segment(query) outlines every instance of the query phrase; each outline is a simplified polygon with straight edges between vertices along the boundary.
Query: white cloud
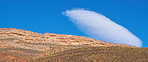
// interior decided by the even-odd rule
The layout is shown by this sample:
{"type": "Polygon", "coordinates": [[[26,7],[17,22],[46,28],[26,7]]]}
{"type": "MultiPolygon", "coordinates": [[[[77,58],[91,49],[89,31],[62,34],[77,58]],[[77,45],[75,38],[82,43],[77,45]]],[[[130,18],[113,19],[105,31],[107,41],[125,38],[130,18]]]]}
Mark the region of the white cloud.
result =
{"type": "Polygon", "coordinates": [[[75,9],[71,10],[68,10],[64,12],[64,15],[68,16],[69,18],[70,16],[71,21],[75,23],[77,27],[81,30],[86,34],[96,39],[109,42],[113,43],[117,43],[126,44],[133,45],[139,47],[143,46],[142,45],[142,41],[139,38],[134,35],[129,31],[125,28],[112,21],[106,17],[100,14],[93,11],[89,11],[84,9],[75,9]]]}

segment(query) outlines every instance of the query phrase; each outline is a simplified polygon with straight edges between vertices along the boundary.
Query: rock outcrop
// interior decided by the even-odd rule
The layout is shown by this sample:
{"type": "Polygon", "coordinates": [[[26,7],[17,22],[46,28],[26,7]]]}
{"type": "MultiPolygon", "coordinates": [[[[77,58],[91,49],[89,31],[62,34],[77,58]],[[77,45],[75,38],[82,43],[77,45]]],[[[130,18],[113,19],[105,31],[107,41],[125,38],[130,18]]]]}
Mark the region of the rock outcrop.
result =
{"type": "Polygon", "coordinates": [[[24,60],[27,61],[31,60],[32,58],[36,59],[42,57],[49,56],[47,55],[62,51],[72,49],[82,47],[95,46],[97,47],[102,46],[106,47],[113,46],[132,47],[136,47],[134,46],[133,46],[125,44],[118,44],[106,42],[94,39],[87,37],[71,35],[58,34],[48,33],[43,34],[35,32],[28,31],[19,29],[11,28],[0,28],[0,57],[0,61],[6,60],[6,58],[8,58],[3,56],[5,55],[9,56],[8,60],[13,61],[19,61],[23,62],[24,60]]]}
{"type": "Polygon", "coordinates": [[[56,34],[47,33],[43,34],[35,32],[27,31],[19,29],[9,28],[0,28],[0,48],[8,48],[12,47],[19,48],[31,49],[40,51],[44,51],[49,49],[53,47],[52,45],[67,45],[82,46],[106,46],[104,47],[113,46],[118,46],[131,47],[135,47],[130,45],[124,44],[115,44],[111,43],[98,40],[87,37],[79,36],[72,35],[56,34]]]}
{"type": "Polygon", "coordinates": [[[49,49],[53,47],[49,45],[44,45],[44,46],[40,44],[49,44],[64,45],[70,45],[85,46],[107,46],[105,47],[110,46],[119,46],[130,47],[134,47],[134,46],[123,44],[115,44],[107,42],[101,41],[87,37],[79,36],[71,35],[55,34],[47,33],[43,34],[35,32],[27,31],[19,29],[9,28],[0,28],[0,48],[6,48],[13,47],[18,48],[33,49],[40,51],[44,51],[49,49]],[[35,45],[32,45],[33,44],[35,45]]]}

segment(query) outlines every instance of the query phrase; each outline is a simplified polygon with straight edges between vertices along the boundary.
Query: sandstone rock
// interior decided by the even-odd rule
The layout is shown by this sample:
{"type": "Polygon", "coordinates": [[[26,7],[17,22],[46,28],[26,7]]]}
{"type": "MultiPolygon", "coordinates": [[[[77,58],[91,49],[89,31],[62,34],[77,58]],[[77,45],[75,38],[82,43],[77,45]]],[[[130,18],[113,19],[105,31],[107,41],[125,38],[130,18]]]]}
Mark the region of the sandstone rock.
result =
{"type": "Polygon", "coordinates": [[[87,37],[79,36],[72,35],[58,34],[47,33],[43,34],[35,32],[33,32],[25,30],[18,29],[12,28],[0,28],[0,48],[12,47],[19,48],[31,49],[39,51],[44,51],[49,49],[52,47],[48,47],[52,45],[50,44],[63,45],[73,45],[88,46],[107,46],[105,47],[112,46],[116,46],[131,47],[136,47],[134,46],[133,46],[125,44],[115,44],[111,43],[98,40],[87,37]],[[3,42],[8,42],[6,43],[3,42]]]}

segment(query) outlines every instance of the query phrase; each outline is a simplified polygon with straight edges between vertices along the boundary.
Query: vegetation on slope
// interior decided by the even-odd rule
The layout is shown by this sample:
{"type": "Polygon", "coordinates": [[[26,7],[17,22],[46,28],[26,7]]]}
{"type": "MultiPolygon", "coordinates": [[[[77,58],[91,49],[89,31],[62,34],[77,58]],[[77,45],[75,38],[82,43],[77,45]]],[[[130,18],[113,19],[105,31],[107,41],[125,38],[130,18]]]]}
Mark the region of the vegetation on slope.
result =
{"type": "MultiPolygon", "coordinates": [[[[46,61],[52,62],[67,61],[72,62],[82,61],[86,61],[90,62],[95,61],[116,61],[115,59],[123,61],[126,61],[124,57],[128,58],[128,55],[133,56],[135,56],[137,59],[135,60],[148,61],[144,59],[148,58],[147,57],[147,48],[136,48],[135,46],[124,44],[115,44],[98,40],[86,37],[81,36],[69,35],[59,34],[47,33],[43,34],[34,32],[17,29],[11,28],[0,28],[0,62],[22,62],[31,61],[46,61]],[[144,58],[140,58],[137,56],[141,56],[144,58]],[[111,46],[117,46],[115,47],[109,47],[111,46]],[[123,46],[121,47],[116,47],[118,46],[123,46]],[[88,46],[92,46],[92,47],[88,47],[88,46]],[[93,47],[95,46],[97,46],[98,47],[93,47]],[[133,49],[130,48],[131,46],[133,49]],[[133,52],[136,51],[138,52],[133,52]],[[118,56],[119,55],[120,55],[122,56],[118,56]],[[127,46],[128,48],[126,48],[127,46]],[[125,53],[125,57],[124,55],[125,53]],[[131,52],[133,53],[130,53],[131,52]],[[141,53],[138,53],[139,52],[141,53]],[[121,58],[122,57],[122,60],[121,58]],[[32,59],[34,60],[31,60],[32,59]]],[[[134,59],[136,58],[132,58],[130,59],[134,59]]]]}
{"type": "Polygon", "coordinates": [[[38,59],[34,59],[34,61],[39,62],[47,62],[45,61],[52,62],[77,62],[75,61],[80,62],[148,62],[148,48],[137,48],[121,47],[83,47],[81,48],[73,49],[65,51],[52,54],[47,57],[42,57],[38,59]]]}

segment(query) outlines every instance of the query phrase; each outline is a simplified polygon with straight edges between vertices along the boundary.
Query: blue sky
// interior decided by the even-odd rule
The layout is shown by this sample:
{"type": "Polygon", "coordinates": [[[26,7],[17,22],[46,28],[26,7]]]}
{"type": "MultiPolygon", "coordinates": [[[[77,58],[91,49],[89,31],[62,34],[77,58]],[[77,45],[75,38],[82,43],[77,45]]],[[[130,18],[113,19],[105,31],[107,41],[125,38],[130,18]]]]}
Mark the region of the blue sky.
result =
{"type": "Polygon", "coordinates": [[[148,11],[148,1],[146,0],[0,0],[0,28],[15,28],[28,30],[30,31],[42,33],[42,34],[47,32],[51,33],[66,34],[84,36],[85,36],[89,37],[82,32],[70,21],[68,17],[62,15],[64,14],[60,13],[70,9],[77,8],[83,8],[97,12],[102,14],[109,18],[113,21],[125,27],[126,28],[138,37],[143,41],[143,47],[148,47],[148,23],[148,15],[147,17],[148,11]]]}

